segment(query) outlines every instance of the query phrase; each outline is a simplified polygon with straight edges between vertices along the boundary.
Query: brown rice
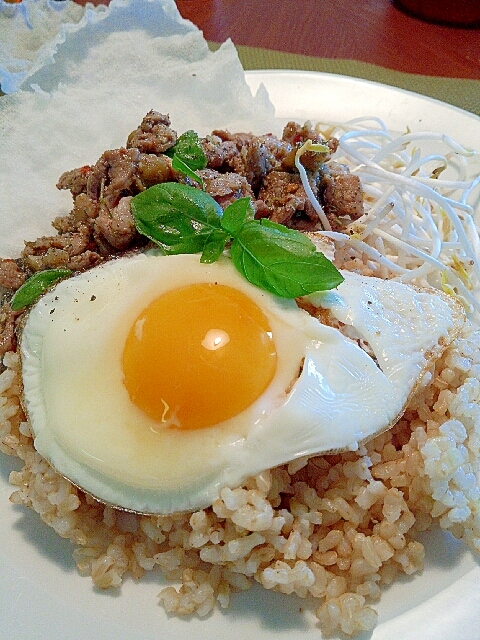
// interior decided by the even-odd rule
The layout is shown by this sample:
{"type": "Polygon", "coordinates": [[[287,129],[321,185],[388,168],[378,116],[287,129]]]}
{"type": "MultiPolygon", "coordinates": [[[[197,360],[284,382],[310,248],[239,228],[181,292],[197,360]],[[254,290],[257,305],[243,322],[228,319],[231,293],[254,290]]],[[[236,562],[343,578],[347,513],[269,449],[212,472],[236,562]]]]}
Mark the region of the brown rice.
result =
{"type": "Polygon", "coordinates": [[[371,605],[380,598],[382,585],[391,583],[398,574],[413,574],[423,568],[424,548],[416,536],[435,522],[480,553],[480,492],[475,475],[480,457],[480,332],[468,322],[462,334],[445,352],[396,427],[372,440],[357,453],[314,457],[269,470],[236,489],[225,488],[212,507],[201,511],[163,516],[139,516],[112,509],[89,498],[56,473],[34,449],[31,434],[20,405],[21,377],[17,353],[9,352],[4,357],[5,370],[0,376],[0,449],[23,460],[23,469],[12,473],[9,480],[16,488],[10,501],[33,508],[47,525],[75,544],[74,557],[81,575],[90,575],[99,588],[118,588],[127,573],[138,579],[147,571],[160,570],[174,585],[161,590],[158,598],[168,613],[207,615],[215,606],[228,607],[232,592],[248,589],[254,580],[268,589],[318,598],[317,618],[325,636],[338,631],[351,635],[374,628],[378,617],[371,605]]]}

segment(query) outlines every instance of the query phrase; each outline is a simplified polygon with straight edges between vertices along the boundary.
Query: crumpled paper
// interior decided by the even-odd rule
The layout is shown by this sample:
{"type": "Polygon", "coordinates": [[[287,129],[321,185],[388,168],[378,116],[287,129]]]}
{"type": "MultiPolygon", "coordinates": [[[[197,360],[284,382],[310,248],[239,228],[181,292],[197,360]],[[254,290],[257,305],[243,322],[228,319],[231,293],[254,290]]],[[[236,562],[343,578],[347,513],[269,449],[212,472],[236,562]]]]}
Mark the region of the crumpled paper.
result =
{"type": "Polygon", "coordinates": [[[0,99],[0,257],[17,257],[25,241],[54,233],[50,220],[68,212],[72,207],[71,194],[56,189],[56,182],[64,171],[95,162],[104,150],[124,146],[128,135],[151,108],[171,115],[172,125],[179,133],[192,128],[203,136],[215,128],[262,133],[274,129],[274,109],[263,86],[253,97],[234,47],[229,40],[213,53],[196,26],[181,17],[173,0],[114,0],[104,12],[87,11],[79,24],[66,26],[63,43],[54,38],[42,66],[26,75],[20,90],[0,99]]]}

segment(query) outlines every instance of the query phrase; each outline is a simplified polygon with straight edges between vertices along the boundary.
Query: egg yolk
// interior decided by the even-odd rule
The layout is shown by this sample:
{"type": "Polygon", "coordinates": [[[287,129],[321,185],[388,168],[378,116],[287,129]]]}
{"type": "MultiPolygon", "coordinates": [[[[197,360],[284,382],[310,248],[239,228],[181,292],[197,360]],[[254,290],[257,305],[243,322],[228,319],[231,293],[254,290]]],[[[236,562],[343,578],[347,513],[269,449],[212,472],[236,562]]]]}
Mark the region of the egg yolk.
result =
{"type": "Polygon", "coordinates": [[[231,287],[212,283],[199,283],[190,285],[169,291],[153,301],[138,317],[131,328],[126,341],[123,354],[124,383],[133,403],[154,420],[180,429],[196,429],[211,426],[233,417],[251,405],[269,385],[275,373],[277,358],[275,346],[267,318],[257,305],[245,294],[231,287]]]}

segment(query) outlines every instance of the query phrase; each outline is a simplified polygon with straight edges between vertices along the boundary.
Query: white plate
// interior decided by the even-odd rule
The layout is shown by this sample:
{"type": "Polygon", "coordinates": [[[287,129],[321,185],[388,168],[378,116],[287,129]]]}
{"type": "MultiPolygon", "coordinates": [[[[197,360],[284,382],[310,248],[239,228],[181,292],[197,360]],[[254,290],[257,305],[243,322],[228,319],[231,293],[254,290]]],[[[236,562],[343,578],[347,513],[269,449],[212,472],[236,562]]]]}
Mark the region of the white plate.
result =
{"type": "MultiPolygon", "coordinates": [[[[95,591],[89,578],[80,578],[73,563],[71,543],[61,539],[32,512],[9,504],[8,474],[16,462],[0,455],[0,626],[0,639],[6,640],[155,640],[166,638],[173,640],[203,640],[215,638],[255,638],[259,640],[318,640],[320,635],[311,618],[300,612],[303,604],[299,599],[265,591],[256,586],[248,592],[233,597],[230,609],[216,612],[205,620],[170,618],[156,603],[156,596],[163,583],[161,577],[149,575],[137,584],[127,579],[120,593],[95,591]]],[[[247,73],[248,82],[254,90],[262,81],[269,91],[281,119],[316,119],[340,121],[359,116],[374,115],[382,117],[391,129],[436,130],[450,134],[459,141],[480,150],[480,118],[456,108],[412,93],[370,82],[327,74],[300,72],[263,71],[247,73]]],[[[373,640],[480,640],[480,610],[478,603],[479,563],[464,546],[436,531],[423,537],[427,550],[427,567],[421,576],[401,580],[385,591],[379,606],[380,622],[374,633],[362,636],[373,640]]]]}
{"type": "Polygon", "coordinates": [[[254,92],[262,82],[267,88],[271,99],[276,108],[276,116],[283,119],[312,120],[343,122],[354,117],[365,116],[380,116],[387,124],[390,130],[402,132],[408,127],[413,131],[438,131],[452,136],[456,141],[480,152],[480,117],[456,107],[431,98],[401,89],[365,80],[333,74],[301,71],[264,70],[247,72],[247,81],[254,92]]]}

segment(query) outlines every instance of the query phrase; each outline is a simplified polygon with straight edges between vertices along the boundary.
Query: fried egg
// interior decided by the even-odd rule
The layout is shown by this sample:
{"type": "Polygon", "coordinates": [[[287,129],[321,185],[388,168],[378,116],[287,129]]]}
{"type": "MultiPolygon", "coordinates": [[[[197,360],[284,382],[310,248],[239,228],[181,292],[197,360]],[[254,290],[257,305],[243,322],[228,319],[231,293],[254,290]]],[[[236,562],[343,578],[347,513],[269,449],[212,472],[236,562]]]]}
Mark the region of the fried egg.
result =
{"type": "Polygon", "coordinates": [[[362,340],[356,340],[299,308],[294,300],[280,299],[246,282],[226,256],[212,264],[201,264],[197,255],[158,256],[141,254],[113,260],[63,281],[44,295],[29,311],[20,339],[25,405],[37,449],[59,473],[102,502],[139,513],[168,513],[210,506],[224,486],[238,486],[251,475],[306,455],[357,449],[362,442],[387,429],[397,421],[430,364],[452,340],[463,323],[463,313],[452,299],[397,283],[343,273],[345,280],[336,290],[308,296],[305,303],[327,311],[339,326],[351,326],[362,340]]]}

